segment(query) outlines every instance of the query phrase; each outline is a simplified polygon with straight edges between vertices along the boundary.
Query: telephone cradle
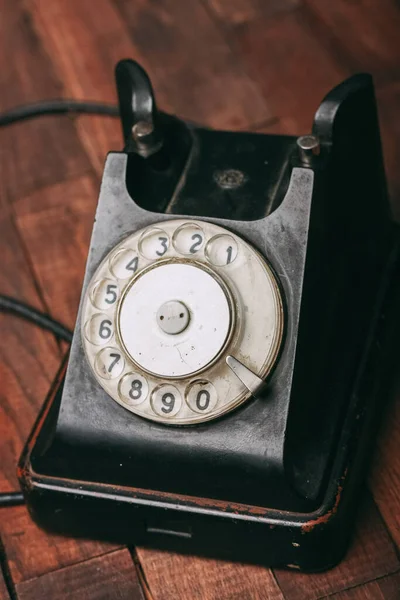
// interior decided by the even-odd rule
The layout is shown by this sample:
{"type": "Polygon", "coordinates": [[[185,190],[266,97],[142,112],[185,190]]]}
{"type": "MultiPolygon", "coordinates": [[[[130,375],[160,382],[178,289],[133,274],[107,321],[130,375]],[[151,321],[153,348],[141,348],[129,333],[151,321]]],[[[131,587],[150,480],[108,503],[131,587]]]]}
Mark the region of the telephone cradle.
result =
{"type": "Polygon", "coordinates": [[[125,148],[107,156],[89,252],[73,343],[24,449],[17,472],[32,518],[45,529],[70,536],[93,538],[313,572],[329,568],[342,559],[349,542],[360,492],[384,400],[389,397],[398,335],[396,309],[400,235],[390,215],[373,84],[369,74],[355,75],[329,92],[316,112],[311,134],[300,137],[210,130],[158,111],[149,77],[135,61],[124,60],[117,64],[116,79],[125,148]]]}

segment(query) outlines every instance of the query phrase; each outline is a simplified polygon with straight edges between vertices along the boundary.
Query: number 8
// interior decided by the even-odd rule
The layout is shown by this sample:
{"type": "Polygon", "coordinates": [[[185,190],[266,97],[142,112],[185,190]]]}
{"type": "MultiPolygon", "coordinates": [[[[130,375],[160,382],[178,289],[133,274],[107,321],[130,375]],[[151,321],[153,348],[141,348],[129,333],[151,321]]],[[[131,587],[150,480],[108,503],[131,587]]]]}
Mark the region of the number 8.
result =
{"type": "Polygon", "coordinates": [[[141,397],[142,393],[142,389],[143,385],[141,381],[137,379],[132,381],[131,386],[129,391],[129,395],[132,400],[137,400],[141,397]]]}

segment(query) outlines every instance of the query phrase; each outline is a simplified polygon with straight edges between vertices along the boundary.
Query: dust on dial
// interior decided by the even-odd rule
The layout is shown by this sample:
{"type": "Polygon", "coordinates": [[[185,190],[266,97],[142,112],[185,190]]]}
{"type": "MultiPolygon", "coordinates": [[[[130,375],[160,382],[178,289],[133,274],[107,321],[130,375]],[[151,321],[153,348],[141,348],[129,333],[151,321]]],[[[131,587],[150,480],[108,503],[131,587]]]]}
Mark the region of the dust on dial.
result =
{"type": "Polygon", "coordinates": [[[283,328],[283,313],[281,296],[274,274],[265,259],[245,241],[235,234],[211,223],[181,219],[162,222],[136,232],[117,245],[101,263],[88,286],[85,296],[82,315],[82,338],[87,358],[97,380],[110,397],[130,411],[148,419],[166,424],[187,425],[210,420],[230,411],[253,395],[275,364],[282,338],[283,328]]]}

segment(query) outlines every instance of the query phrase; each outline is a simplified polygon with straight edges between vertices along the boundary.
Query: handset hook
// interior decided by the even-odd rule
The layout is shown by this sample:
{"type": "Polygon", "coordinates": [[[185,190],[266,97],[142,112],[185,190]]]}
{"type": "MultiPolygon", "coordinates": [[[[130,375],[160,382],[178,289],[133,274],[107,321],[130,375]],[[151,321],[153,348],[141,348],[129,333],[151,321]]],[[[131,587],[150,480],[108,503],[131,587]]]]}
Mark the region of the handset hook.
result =
{"type": "Polygon", "coordinates": [[[159,116],[150,79],[145,71],[137,62],[130,59],[125,59],[118,62],[115,70],[115,74],[120,110],[120,115],[126,151],[136,153],[146,158],[158,152],[163,144],[163,140],[159,123],[159,116]]]}

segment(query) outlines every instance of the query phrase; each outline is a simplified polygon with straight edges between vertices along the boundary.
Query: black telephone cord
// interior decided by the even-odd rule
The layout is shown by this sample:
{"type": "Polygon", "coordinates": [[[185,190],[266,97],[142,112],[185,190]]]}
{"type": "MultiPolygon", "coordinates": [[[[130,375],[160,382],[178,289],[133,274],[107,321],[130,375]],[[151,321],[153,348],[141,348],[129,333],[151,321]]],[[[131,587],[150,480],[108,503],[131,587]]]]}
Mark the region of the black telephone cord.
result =
{"type": "MultiPolygon", "coordinates": [[[[117,106],[95,102],[91,102],[75,100],[56,99],[20,106],[0,114],[0,128],[20,121],[51,114],[87,114],[119,117],[119,110],[117,106]]],[[[63,325],[49,316],[38,310],[16,299],[0,294],[0,311],[9,313],[24,319],[45,330],[52,332],[57,338],[68,342],[72,341],[72,332],[63,325]]],[[[24,504],[24,498],[22,492],[2,492],[0,496],[0,508],[24,504]]]]}

